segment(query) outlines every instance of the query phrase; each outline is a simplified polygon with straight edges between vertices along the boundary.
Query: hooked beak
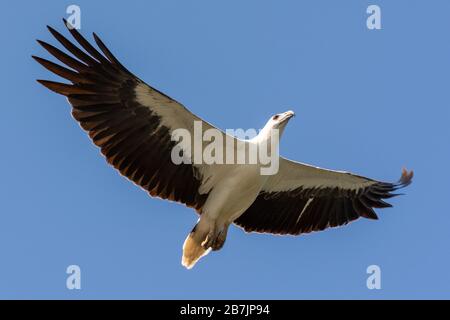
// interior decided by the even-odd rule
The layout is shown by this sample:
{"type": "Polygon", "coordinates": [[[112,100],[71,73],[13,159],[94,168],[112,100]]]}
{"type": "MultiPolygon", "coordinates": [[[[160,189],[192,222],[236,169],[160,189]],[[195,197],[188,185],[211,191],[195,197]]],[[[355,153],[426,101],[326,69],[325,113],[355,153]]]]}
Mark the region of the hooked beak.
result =
{"type": "Polygon", "coordinates": [[[282,122],[286,121],[295,116],[295,113],[292,111],[288,111],[284,113],[282,117],[281,122],[282,122]]]}

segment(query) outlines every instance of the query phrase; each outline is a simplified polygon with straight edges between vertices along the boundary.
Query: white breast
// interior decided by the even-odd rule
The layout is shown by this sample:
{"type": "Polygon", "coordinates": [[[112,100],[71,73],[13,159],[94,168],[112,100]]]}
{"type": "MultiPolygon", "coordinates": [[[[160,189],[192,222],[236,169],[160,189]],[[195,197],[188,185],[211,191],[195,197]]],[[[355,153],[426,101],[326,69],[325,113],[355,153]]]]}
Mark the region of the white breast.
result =
{"type": "Polygon", "coordinates": [[[267,177],[260,174],[260,167],[257,165],[233,165],[227,167],[227,173],[223,176],[221,180],[216,183],[207,200],[203,209],[203,213],[214,219],[225,222],[231,222],[238,218],[254,201],[258,195],[267,177]]]}

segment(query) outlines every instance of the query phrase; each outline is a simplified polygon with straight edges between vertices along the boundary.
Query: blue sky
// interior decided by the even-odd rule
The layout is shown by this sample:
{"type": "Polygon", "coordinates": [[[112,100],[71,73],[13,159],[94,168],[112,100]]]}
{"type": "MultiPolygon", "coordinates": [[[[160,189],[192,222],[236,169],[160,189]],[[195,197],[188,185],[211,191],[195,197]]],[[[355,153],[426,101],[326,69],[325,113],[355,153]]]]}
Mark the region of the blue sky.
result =
{"type": "Polygon", "coordinates": [[[450,298],[449,248],[450,206],[448,199],[450,119],[449,97],[450,43],[448,38],[450,1],[255,1],[135,1],[117,2],[77,0],[82,12],[82,33],[89,36],[95,30],[121,61],[142,79],[188,106],[192,111],[221,128],[250,128],[263,126],[270,115],[293,108],[298,116],[290,122],[282,140],[281,153],[286,157],[329,168],[347,170],[381,180],[397,180],[403,166],[414,169],[416,178],[403,197],[393,199],[394,208],[379,211],[380,221],[359,220],[345,227],[299,237],[283,237],[246,233],[232,226],[224,250],[204,258],[191,272],[180,265],[182,243],[198,218],[193,211],[180,205],[152,199],[109,167],[85,134],[71,118],[69,106],[63,97],[51,93],[36,83],[35,78],[54,79],[30,58],[32,54],[49,57],[35,42],[36,38],[55,43],[44,27],[47,23],[63,31],[61,19],[73,1],[10,2],[5,8],[0,23],[0,31],[3,44],[0,51],[2,103],[0,137],[2,146],[0,196],[0,298],[55,298],[59,299],[126,298],[268,298],[306,299],[311,298],[450,298]],[[82,290],[69,291],[66,287],[66,267],[73,264],[80,265],[82,273],[82,290]],[[379,265],[382,272],[382,290],[368,290],[366,286],[366,267],[373,264],[379,265]],[[378,4],[382,11],[382,30],[367,30],[366,9],[369,4],[378,4]]]}

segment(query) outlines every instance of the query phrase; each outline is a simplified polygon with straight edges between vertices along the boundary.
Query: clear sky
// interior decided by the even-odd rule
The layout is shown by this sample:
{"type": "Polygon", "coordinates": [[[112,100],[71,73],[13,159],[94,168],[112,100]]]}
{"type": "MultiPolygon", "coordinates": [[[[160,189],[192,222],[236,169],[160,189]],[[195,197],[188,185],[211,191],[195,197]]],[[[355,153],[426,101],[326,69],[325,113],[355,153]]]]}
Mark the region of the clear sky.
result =
{"type": "Polygon", "coordinates": [[[450,298],[450,257],[449,150],[450,1],[381,1],[206,1],[78,1],[14,1],[4,5],[0,25],[2,47],[0,51],[2,111],[0,131],[1,147],[0,220],[0,298],[370,298],[450,298]],[[66,34],[61,21],[67,6],[74,3],[82,8],[82,34],[98,33],[124,65],[145,81],[183,103],[197,114],[221,128],[260,128],[272,114],[292,109],[298,115],[289,124],[282,141],[281,152],[286,157],[329,168],[346,170],[381,180],[396,181],[403,166],[415,170],[415,180],[402,197],[393,199],[394,208],[378,211],[380,221],[359,220],[345,227],[299,237],[284,237],[246,233],[232,226],[224,249],[201,261],[189,272],[180,265],[182,243],[198,217],[193,211],[180,205],[151,198],[108,166],[97,150],[72,118],[66,100],[40,86],[34,79],[56,79],[30,58],[32,54],[50,57],[35,41],[36,37],[56,44],[44,26],[48,23],[66,34]],[[66,267],[73,264],[81,266],[82,289],[70,291],[66,288],[66,267]],[[381,7],[382,30],[368,30],[366,9],[370,3],[381,7]],[[375,264],[381,267],[381,290],[368,290],[366,268],[375,264]]]}

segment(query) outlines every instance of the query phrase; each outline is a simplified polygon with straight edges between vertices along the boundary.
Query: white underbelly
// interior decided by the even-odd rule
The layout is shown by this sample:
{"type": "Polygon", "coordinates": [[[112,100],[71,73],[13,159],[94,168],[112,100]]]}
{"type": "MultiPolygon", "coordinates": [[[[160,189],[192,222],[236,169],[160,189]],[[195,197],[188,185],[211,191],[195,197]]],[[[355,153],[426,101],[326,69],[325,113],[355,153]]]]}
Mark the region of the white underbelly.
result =
{"type": "Polygon", "coordinates": [[[203,214],[207,214],[212,219],[220,221],[218,222],[230,223],[239,217],[254,201],[258,195],[267,176],[261,175],[258,166],[248,166],[231,168],[229,172],[215,185],[208,198],[205,204],[203,214]]]}

